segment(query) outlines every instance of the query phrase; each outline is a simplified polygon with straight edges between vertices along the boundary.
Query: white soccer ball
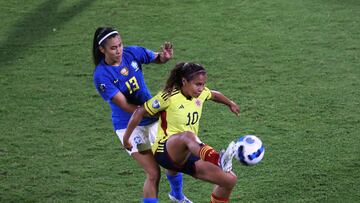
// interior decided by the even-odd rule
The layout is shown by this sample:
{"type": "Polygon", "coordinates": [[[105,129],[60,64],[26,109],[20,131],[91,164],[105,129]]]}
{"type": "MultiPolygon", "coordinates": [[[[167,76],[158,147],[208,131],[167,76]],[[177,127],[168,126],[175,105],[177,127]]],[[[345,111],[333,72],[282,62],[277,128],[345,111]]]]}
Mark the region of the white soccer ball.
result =
{"type": "Polygon", "coordinates": [[[238,146],[237,153],[235,154],[235,158],[240,162],[245,165],[254,165],[259,163],[263,158],[265,152],[265,148],[261,140],[257,137],[253,135],[247,135],[240,137],[238,141],[236,143],[238,146]]]}

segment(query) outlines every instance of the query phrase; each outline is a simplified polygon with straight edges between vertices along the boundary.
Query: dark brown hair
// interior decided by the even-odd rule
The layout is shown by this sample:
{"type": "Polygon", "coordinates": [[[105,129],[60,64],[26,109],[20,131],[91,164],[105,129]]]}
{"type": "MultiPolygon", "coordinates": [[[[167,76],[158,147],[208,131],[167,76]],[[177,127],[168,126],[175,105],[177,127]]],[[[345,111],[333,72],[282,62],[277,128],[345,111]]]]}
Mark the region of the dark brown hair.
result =
{"type": "Polygon", "coordinates": [[[172,69],[165,85],[164,92],[166,92],[171,93],[174,88],[179,89],[183,86],[182,79],[184,79],[188,81],[190,81],[195,78],[196,75],[202,74],[206,75],[206,71],[204,67],[201,65],[196,63],[188,62],[181,62],[176,64],[174,68],[172,69]]]}

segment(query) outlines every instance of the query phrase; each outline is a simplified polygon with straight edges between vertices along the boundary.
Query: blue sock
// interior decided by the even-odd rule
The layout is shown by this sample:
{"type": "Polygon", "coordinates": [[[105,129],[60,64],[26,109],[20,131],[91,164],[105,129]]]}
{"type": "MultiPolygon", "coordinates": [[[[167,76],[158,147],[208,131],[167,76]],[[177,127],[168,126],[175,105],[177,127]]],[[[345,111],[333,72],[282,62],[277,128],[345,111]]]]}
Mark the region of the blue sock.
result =
{"type": "Polygon", "coordinates": [[[158,198],[143,198],[143,203],[158,203],[158,198]]]}
{"type": "Polygon", "coordinates": [[[182,191],[183,181],[183,174],[181,173],[177,173],[177,175],[173,176],[166,174],[168,180],[170,184],[171,190],[170,194],[175,197],[175,198],[180,200],[184,199],[184,196],[182,191]]]}

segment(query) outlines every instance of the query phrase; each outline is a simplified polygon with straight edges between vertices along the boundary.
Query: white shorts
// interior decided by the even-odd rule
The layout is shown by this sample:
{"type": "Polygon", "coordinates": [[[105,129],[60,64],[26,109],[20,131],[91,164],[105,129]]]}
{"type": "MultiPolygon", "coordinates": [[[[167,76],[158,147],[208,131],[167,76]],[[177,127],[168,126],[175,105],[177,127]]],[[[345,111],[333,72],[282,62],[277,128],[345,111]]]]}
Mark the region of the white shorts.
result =
{"type": "MultiPolygon", "coordinates": [[[[146,126],[137,126],[134,130],[129,139],[130,144],[131,143],[132,147],[131,151],[126,150],[130,155],[135,152],[139,152],[147,150],[151,150],[151,146],[155,141],[158,129],[158,122],[155,122],[151,124],[146,126]]],[[[123,137],[126,129],[121,129],[115,131],[122,144],[123,144],[123,137]]]]}

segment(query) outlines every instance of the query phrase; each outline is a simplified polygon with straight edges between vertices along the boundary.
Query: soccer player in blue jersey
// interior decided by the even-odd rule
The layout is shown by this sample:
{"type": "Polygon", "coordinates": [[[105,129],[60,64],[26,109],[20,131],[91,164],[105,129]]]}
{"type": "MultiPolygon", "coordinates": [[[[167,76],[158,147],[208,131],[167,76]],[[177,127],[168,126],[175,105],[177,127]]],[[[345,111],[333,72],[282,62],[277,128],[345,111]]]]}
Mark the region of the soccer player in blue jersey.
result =
{"type": "MultiPolygon", "coordinates": [[[[112,113],[112,121],[114,129],[120,140],[123,144],[123,135],[128,122],[135,109],[151,98],[151,94],[146,86],[142,72],[142,64],[155,63],[161,64],[167,62],[173,55],[172,43],[167,42],[163,44],[161,52],[157,53],[145,48],[138,46],[130,46],[124,47],[122,40],[117,30],[111,28],[101,27],[96,30],[94,35],[93,46],[93,57],[95,68],[93,75],[94,84],[97,90],[103,99],[109,103],[112,113]]],[[[160,177],[160,169],[153,156],[151,149],[151,143],[153,143],[157,132],[157,117],[145,117],[131,135],[130,140],[133,147],[131,151],[127,151],[144,169],[146,176],[143,189],[143,202],[148,203],[157,202],[158,188],[160,177]]],[[[170,183],[172,189],[168,196],[175,202],[191,202],[182,193],[182,174],[169,171],[167,177],[170,183]]]]}
{"type": "Polygon", "coordinates": [[[198,137],[199,129],[199,123],[201,118],[203,105],[206,101],[211,100],[226,105],[234,114],[239,115],[240,109],[238,105],[218,91],[210,90],[205,86],[207,75],[205,69],[202,65],[194,63],[178,63],[171,72],[164,89],[137,109],[133,114],[130,120],[124,136],[124,145],[128,150],[133,147],[131,142],[129,142],[129,137],[138,124],[145,115],[151,115],[160,114],[160,121],[158,125],[159,129],[155,143],[152,147],[156,161],[166,169],[185,173],[198,179],[213,183],[214,187],[211,196],[211,203],[228,203],[230,195],[237,182],[237,177],[231,172],[232,168],[232,160],[236,152],[237,146],[234,141],[230,143],[226,151],[219,153],[210,146],[203,143],[198,137]]]}

